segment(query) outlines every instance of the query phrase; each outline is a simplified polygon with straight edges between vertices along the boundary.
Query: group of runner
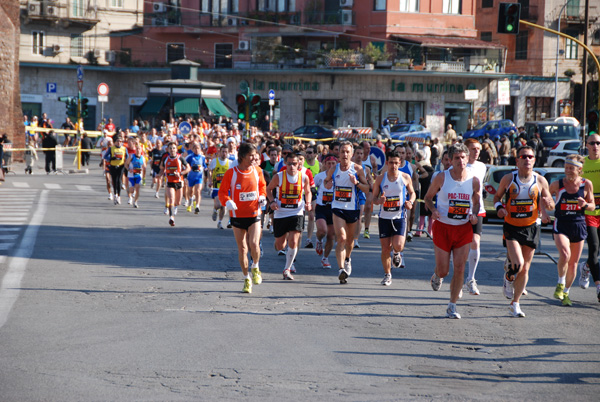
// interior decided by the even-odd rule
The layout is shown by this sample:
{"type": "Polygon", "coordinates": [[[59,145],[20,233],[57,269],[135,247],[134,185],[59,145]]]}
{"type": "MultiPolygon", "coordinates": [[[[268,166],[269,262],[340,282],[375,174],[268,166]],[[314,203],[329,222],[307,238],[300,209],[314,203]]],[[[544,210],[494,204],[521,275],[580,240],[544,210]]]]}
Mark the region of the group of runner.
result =
{"type": "MultiPolygon", "coordinates": [[[[362,218],[365,238],[369,238],[369,223],[374,205],[379,207],[378,224],[384,277],[381,284],[388,287],[392,282],[392,267],[398,268],[404,266],[402,253],[412,226],[420,176],[431,173],[420,164],[411,162],[414,151],[410,146],[402,144],[387,150],[385,166],[380,170],[370,152],[370,143],[353,144],[347,141],[331,144],[328,152],[320,152],[316,145],[293,146],[264,138],[241,142],[239,138],[223,136],[215,140],[194,136],[183,140],[167,136],[152,143],[143,137],[138,140],[132,139],[126,148],[119,137],[106,144],[104,159],[116,206],[120,203],[121,175],[127,169],[130,203],[138,207],[139,187],[144,181],[146,164],[150,165],[157,199],[162,182],[166,180],[165,211],[173,227],[178,206],[183,202],[190,212],[199,213],[202,188],[207,187],[213,199],[212,218],[221,230],[226,209],[238,248],[239,261],[244,277],[243,293],[252,293],[252,286],[263,282],[259,265],[262,252],[262,231],[265,221],[274,235],[274,249],[287,258],[282,271],[283,280],[294,280],[296,258],[307,218],[308,226],[305,248],[314,247],[324,269],[331,268],[329,256],[334,247],[340,285],[347,283],[352,271],[352,251],[357,247],[362,218]],[[311,242],[316,227],[316,243],[311,242]]],[[[587,289],[591,272],[600,299],[600,281],[598,260],[600,216],[600,195],[594,195],[593,187],[600,188],[600,135],[591,135],[587,141],[589,157],[569,156],[566,161],[566,177],[549,185],[544,177],[533,171],[536,152],[526,145],[518,150],[517,169],[503,177],[494,198],[498,216],[504,219],[503,242],[507,248],[503,292],[511,301],[509,311],[512,316],[524,317],[519,298],[525,293],[532,259],[539,242],[540,224],[550,222],[548,212],[555,209],[554,240],[559,251],[558,282],[554,294],[566,307],[571,305],[569,291],[575,279],[584,241],[587,237],[590,254],[587,262],[580,264],[580,286],[587,289]]],[[[428,189],[421,196],[424,210],[430,212],[433,223],[431,231],[435,253],[435,268],[430,282],[434,291],[439,290],[453,263],[450,299],[446,312],[447,318],[460,318],[456,305],[465,290],[474,295],[479,295],[475,274],[479,260],[483,215],[482,183],[487,166],[477,161],[482,146],[477,140],[472,139],[448,147],[441,160],[443,170],[434,174],[428,189]],[[463,275],[468,264],[467,282],[463,275]]]]}

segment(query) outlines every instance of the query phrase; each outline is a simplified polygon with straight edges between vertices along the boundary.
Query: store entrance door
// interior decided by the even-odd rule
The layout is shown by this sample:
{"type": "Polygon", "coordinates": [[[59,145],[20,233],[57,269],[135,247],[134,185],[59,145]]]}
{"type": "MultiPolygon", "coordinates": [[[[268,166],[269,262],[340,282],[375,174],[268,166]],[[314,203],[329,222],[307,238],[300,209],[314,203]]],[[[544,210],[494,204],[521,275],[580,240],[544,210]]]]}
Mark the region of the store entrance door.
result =
{"type": "Polygon", "coordinates": [[[444,129],[450,123],[458,134],[464,134],[467,130],[468,120],[471,108],[470,103],[460,103],[445,103],[445,124],[444,129]]]}

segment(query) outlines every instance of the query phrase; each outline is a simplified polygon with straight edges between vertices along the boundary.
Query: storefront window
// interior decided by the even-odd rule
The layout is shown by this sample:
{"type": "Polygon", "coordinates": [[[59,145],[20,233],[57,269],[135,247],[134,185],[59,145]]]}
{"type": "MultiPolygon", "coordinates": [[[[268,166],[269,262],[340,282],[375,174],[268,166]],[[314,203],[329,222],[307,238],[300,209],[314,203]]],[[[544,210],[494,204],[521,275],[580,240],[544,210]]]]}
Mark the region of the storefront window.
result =
{"type": "Polygon", "coordinates": [[[365,101],[363,104],[363,120],[362,125],[366,127],[371,127],[374,129],[380,129],[383,120],[388,119],[391,125],[410,122],[419,123],[421,117],[424,117],[424,102],[414,102],[398,101],[394,102],[376,101],[365,101]]]}
{"type": "Polygon", "coordinates": [[[365,101],[363,106],[364,126],[369,127],[376,129],[380,127],[380,101],[365,101]]]}
{"type": "Polygon", "coordinates": [[[526,121],[537,121],[542,120],[550,116],[552,112],[553,98],[547,97],[526,97],[526,121]]]}
{"type": "Polygon", "coordinates": [[[304,123],[305,125],[314,124],[323,124],[338,127],[339,123],[339,113],[341,102],[337,100],[305,100],[305,116],[304,123]]]}
{"type": "Polygon", "coordinates": [[[470,113],[471,106],[470,103],[454,103],[446,102],[445,105],[445,126],[451,123],[456,132],[461,134],[467,131],[468,120],[470,113]]]}

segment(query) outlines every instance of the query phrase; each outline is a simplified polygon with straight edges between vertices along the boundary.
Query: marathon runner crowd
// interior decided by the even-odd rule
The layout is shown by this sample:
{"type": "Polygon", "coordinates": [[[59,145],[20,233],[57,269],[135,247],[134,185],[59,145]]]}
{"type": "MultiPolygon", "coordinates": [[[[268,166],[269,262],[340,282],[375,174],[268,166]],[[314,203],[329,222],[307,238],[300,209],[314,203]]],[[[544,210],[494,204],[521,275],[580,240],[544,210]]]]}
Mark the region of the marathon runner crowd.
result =
{"type": "MultiPolygon", "coordinates": [[[[455,138],[444,147],[439,141],[423,144],[397,143],[367,140],[350,142],[342,139],[320,142],[289,139],[253,128],[247,133],[236,125],[223,125],[191,120],[193,130],[188,136],[181,135],[175,125],[163,123],[162,129],[118,131],[112,136],[107,126],[97,144],[101,147],[108,199],[120,205],[122,192],[134,209],[139,207],[140,188],[148,180],[156,198],[163,198],[169,225],[174,226],[179,206],[198,215],[203,194],[211,198],[212,219],[219,229],[232,228],[237,245],[239,262],[244,278],[243,292],[248,293],[263,280],[259,266],[263,250],[263,227],[273,234],[275,251],[286,258],[281,278],[294,281],[296,255],[300,247],[314,248],[324,270],[333,267],[329,259],[333,250],[340,284],[346,284],[352,273],[352,252],[360,247],[359,236],[369,240],[372,213],[377,210],[384,287],[392,285],[392,268],[404,268],[404,244],[416,236],[431,235],[434,244],[435,263],[430,281],[433,290],[438,291],[453,266],[447,318],[460,318],[456,305],[464,291],[475,296],[480,294],[475,277],[480,257],[480,240],[484,215],[482,184],[487,167],[481,160],[482,143],[474,139],[455,138]],[[385,164],[379,167],[370,147],[379,147],[386,155],[385,164]],[[306,240],[301,241],[306,226],[306,240]]],[[[507,250],[503,294],[510,300],[509,311],[513,317],[525,317],[519,303],[526,290],[533,255],[539,244],[541,223],[550,223],[549,211],[554,211],[553,236],[559,253],[558,280],[554,295],[565,306],[571,306],[570,291],[579,270],[579,286],[586,289],[592,276],[600,303],[600,282],[599,261],[600,193],[594,193],[594,188],[600,188],[600,135],[594,134],[587,138],[588,157],[573,155],[566,159],[564,178],[550,184],[532,168],[536,165],[536,149],[521,143],[515,153],[516,169],[502,178],[494,199],[498,217],[504,219],[503,242],[507,250]],[[579,264],[585,239],[589,252],[587,260],[579,264]]]]}

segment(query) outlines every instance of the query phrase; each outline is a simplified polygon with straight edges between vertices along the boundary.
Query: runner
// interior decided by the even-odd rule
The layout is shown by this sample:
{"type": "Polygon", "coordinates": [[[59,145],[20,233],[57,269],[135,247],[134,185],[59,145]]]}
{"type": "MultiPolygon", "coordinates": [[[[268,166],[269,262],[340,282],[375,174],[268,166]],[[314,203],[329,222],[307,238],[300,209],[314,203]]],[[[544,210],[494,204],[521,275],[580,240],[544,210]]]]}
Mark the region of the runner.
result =
{"type": "Polygon", "coordinates": [[[226,205],[229,211],[234,234],[238,249],[238,257],[244,278],[243,293],[252,293],[252,284],[262,284],[262,276],[259,268],[260,252],[260,223],[261,205],[266,204],[266,184],[260,167],[254,165],[255,156],[257,152],[256,147],[252,144],[244,142],[240,146],[238,152],[238,166],[226,171],[219,183],[218,197],[222,206],[226,205]],[[251,271],[253,275],[251,279],[248,268],[248,248],[252,259],[251,271]]]}
{"type": "Polygon", "coordinates": [[[380,175],[375,181],[373,192],[374,204],[381,205],[379,215],[379,236],[382,249],[381,254],[381,259],[385,275],[381,283],[384,287],[391,285],[392,281],[391,269],[392,265],[396,268],[401,267],[401,253],[404,249],[406,228],[406,211],[413,207],[416,197],[410,176],[405,173],[399,171],[400,157],[396,151],[387,151],[386,158],[387,172],[380,175]],[[393,257],[390,256],[393,251],[393,257]]]}
{"type": "MultiPolygon", "coordinates": [[[[480,241],[483,225],[483,219],[485,215],[485,208],[483,202],[483,192],[481,192],[479,202],[480,208],[477,214],[477,222],[473,227],[473,240],[471,243],[468,258],[468,273],[465,286],[468,291],[471,295],[480,295],[475,278],[475,274],[480,257],[480,241]]],[[[474,176],[478,179],[480,184],[482,183],[487,170],[486,165],[478,160],[482,145],[475,138],[469,138],[464,142],[469,151],[469,157],[467,167],[474,176]]]]}
{"type": "Polygon", "coordinates": [[[477,215],[472,213],[479,210],[480,190],[479,180],[470,173],[467,167],[469,151],[463,144],[456,144],[449,147],[449,157],[452,162],[452,168],[441,173],[434,178],[424,199],[427,207],[432,213],[432,218],[435,219],[432,229],[436,266],[430,282],[433,290],[438,291],[441,287],[444,278],[449,274],[451,253],[453,257],[454,270],[450,288],[450,300],[446,312],[446,318],[461,319],[460,315],[456,310],[456,303],[463,285],[464,277],[464,270],[473,236],[472,224],[477,223],[477,215]],[[432,200],[437,193],[437,207],[432,200]]]}
{"type": "Polygon", "coordinates": [[[353,237],[359,217],[358,189],[364,192],[369,191],[369,186],[361,166],[351,161],[353,150],[352,143],[345,141],[339,145],[339,163],[334,167],[328,170],[327,175],[324,181],[325,189],[334,189],[334,198],[332,202],[333,223],[337,240],[336,257],[339,269],[338,277],[341,284],[346,284],[352,270],[351,261],[351,255],[353,247],[353,237]]]}
{"type": "Polygon", "coordinates": [[[505,275],[503,291],[506,298],[512,299],[509,309],[511,315],[515,317],[526,317],[520,307],[519,301],[527,284],[531,262],[536,248],[539,242],[540,228],[537,221],[541,213],[543,223],[549,223],[549,217],[546,210],[553,210],[555,205],[549,192],[548,183],[544,177],[533,171],[535,160],[534,150],[528,146],[522,146],[517,152],[517,171],[506,174],[501,180],[493,200],[499,218],[505,218],[503,232],[508,255],[507,271],[505,275]],[[507,197],[506,207],[500,202],[506,193],[507,197]],[[540,195],[542,204],[540,206],[540,195]]]}
{"type": "Polygon", "coordinates": [[[231,162],[228,158],[228,151],[225,146],[221,145],[219,149],[218,154],[211,162],[209,169],[209,173],[211,177],[212,184],[213,191],[212,189],[213,207],[212,220],[216,222],[218,216],[217,229],[224,229],[222,222],[225,210],[219,199],[218,195],[222,180],[227,170],[229,169],[231,162]]]}
{"type": "Polygon", "coordinates": [[[330,270],[331,266],[328,257],[333,247],[335,236],[331,207],[331,203],[333,199],[333,191],[325,189],[324,182],[328,171],[337,165],[337,158],[333,155],[328,155],[323,161],[324,171],[317,174],[314,179],[317,190],[315,213],[317,231],[316,236],[316,244],[315,249],[317,254],[322,256],[321,261],[322,268],[330,270]],[[323,238],[326,238],[325,245],[323,243],[323,238]]]}
{"type": "MultiPolygon", "coordinates": [[[[377,161],[375,155],[371,154],[371,143],[366,141],[359,143],[363,150],[362,165],[365,172],[365,176],[371,185],[374,183],[374,176],[378,170],[377,161]]],[[[363,214],[364,218],[364,229],[363,236],[366,240],[370,238],[369,230],[372,217],[373,207],[373,192],[371,191],[365,193],[366,197],[363,214]]],[[[359,232],[360,234],[360,227],[359,232]]]]}
{"type": "Polygon", "coordinates": [[[161,164],[161,169],[160,173],[161,177],[165,175],[167,179],[166,190],[166,206],[170,218],[168,223],[172,226],[175,226],[174,216],[177,215],[177,207],[181,204],[183,181],[183,175],[190,171],[189,165],[182,156],[177,153],[177,147],[176,143],[172,142],[168,144],[167,149],[168,154],[163,160],[161,164]]]}
{"type": "Polygon", "coordinates": [[[161,187],[162,181],[160,174],[160,167],[161,161],[165,153],[163,149],[163,143],[161,139],[157,139],[155,143],[154,149],[151,151],[150,155],[152,167],[152,181],[151,188],[157,187],[156,188],[155,198],[159,198],[159,192],[161,187]]]}
{"type": "MultiPolygon", "coordinates": [[[[305,152],[306,156],[304,162],[304,168],[308,169],[311,173],[314,178],[320,171],[320,164],[317,158],[316,147],[311,145],[306,148],[305,152]]],[[[306,243],[305,244],[305,248],[313,248],[312,235],[314,230],[315,222],[316,193],[317,192],[313,192],[312,203],[312,207],[308,212],[307,235],[306,243]]]]}
{"type": "MultiPolygon", "coordinates": [[[[276,172],[275,168],[279,163],[281,159],[280,151],[279,147],[274,146],[268,149],[268,159],[261,163],[261,167],[263,171],[267,185],[268,185],[273,175],[273,172],[276,172]]],[[[273,234],[272,224],[273,212],[268,205],[267,208],[268,213],[262,214],[261,228],[264,223],[264,219],[268,219],[267,225],[267,229],[273,234]]]]}
{"type": "Polygon", "coordinates": [[[310,178],[300,170],[299,159],[297,155],[292,153],[286,156],[286,169],[274,175],[266,190],[270,206],[274,213],[273,223],[275,240],[275,250],[282,250],[287,242],[286,262],[283,272],[283,280],[293,280],[292,272],[295,272],[294,262],[297,252],[301,233],[304,227],[304,210],[311,211],[311,201],[310,178]],[[277,189],[277,199],[273,195],[273,190],[277,189]]]}
{"type": "Polygon", "coordinates": [[[585,211],[595,211],[592,183],[580,176],[583,167],[584,157],[580,155],[569,155],[565,160],[565,178],[552,182],[548,190],[555,198],[556,207],[553,234],[556,246],[559,252],[558,269],[558,282],[553,296],[561,301],[564,306],[572,306],[569,295],[569,291],[577,274],[577,265],[583,249],[584,241],[587,237],[585,211]]]}
{"type": "MultiPolygon", "coordinates": [[[[361,224],[361,220],[365,219],[365,206],[367,202],[367,197],[365,193],[360,190],[358,194],[359,198],[359,207],[360,209],[359,222],[356,226],[354,234],[354,248],[360,248],[358,238],[360,234],[361,224]]],[[[354,148],[354,153],[351,161],[363,167],[364,173],[370,189],[372,188],[373,181],[370,168],[364,166],[363,161],[364,149],[360,146],[354,148]]],[[[367,229],[367,237],[368,235],[368,231],[367,229]]]]}
{"type": "Polygon", "coordinates": [[[128,168],[128,172],[129,188],[128,192],[129,198],[128,205],[133,204],[133,208],[138,208],[138,201],[140,193],[140,185],[145,174],[146,159],[142,152],[142,146],[137,143],[134,154],[130,154],[125,163],[128,168]]]}
{"type": "Polygon", "coordinates": [[[100,166],[103,167],[106,186],[108,193],[108,200],[112,201],[113,199],[112,181],[110,173],[110,163],[104,158],[109,151],[113,144],[112,138],[108,137],[104,142],[105,146],[101,151],[101,159],[100,166]]]}
{"type": "Polygon", "coordinates": [[[126,148],[122,144],[122,139],[118,134],[113,137],[113,144],[107,151],[103,159],[109,164],[109,173],[112,180],[113,189],[115,193],[114,200],[114,204],[116,205],[121,203],[120,194],[122,187],[122,179],[124,167],[124,164],[128,156],[126,148]]]}
{"type": "Polygon", "coordinates": [[[194,142],[191,147],[192,151],[186,159],[187,162],[190,166],[191,170],[187,176],[189,193],[188,194],[188,198],[194,198],[193,205],[191,203],[188,207],[188,213],[193,209],[195,214],[198,214],[200,210],[199,208],[201,200],[201,195],[203,183],[203,173],[206,166],[205,158],[201,151],[201,147],[198,142],[194,142]]]}
{"type": "Polygon", "coordinates": [[[599,232],[600,224],[600,175],[598,174],[600,171],[600,135],[596,134],[591,134],[587,139],[586,146],[588,151],[588,155],[585,159],[582,176],[591,182],[596,192],[594,194],[595,210],[591,211],[586,210],[585,215],[587,231],[588,257],[587,261],[580,264],[579,269],[580,275],[579,284],[582,289],[588,289],[590,280],[589,281],[590,272],[596,287],[597,298],[600,303],[600,269],[598,255],[600,248],[599,232]]]}

